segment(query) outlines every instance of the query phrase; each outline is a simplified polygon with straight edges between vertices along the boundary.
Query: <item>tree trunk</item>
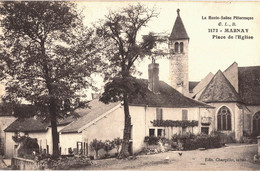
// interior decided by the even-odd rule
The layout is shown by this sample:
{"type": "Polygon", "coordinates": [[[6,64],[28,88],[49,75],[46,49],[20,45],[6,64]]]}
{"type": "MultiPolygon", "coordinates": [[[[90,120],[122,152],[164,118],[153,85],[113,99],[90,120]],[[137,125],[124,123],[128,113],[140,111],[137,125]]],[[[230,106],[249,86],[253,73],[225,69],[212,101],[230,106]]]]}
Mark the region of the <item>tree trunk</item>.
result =
{"type": "Polygon", "coordinates": [[[124,132],[122,146],[120,153],[118,157],[119,158],[123,158],[123,159],[129,156],[130,155],[128,150],[129,148],[129,141],[131,137],[130,138],[131,134],[131,117],[129,112],[129,108],[128,97],[127,93],[125,92],[123,96],[124,98],[124,111],[125,117],[124,128],[124,132]]]}
{"type": "Polygon", "coordinates": [[[50,98],[51,96],[49,107],[49,111],[51,122],[52,134],[53,152],[53,157],[56,158],[59,156],[59,135],[57,129],[57,121],[56,106],[55,102],[53,89],[52,85],[52,81],[50,75],[48,65],[48,63],[46,59],[45,44],[44,40],[42,40],[40,44],[41,46],[42,57],[43,61],[42,66],[43,64],[43,70],[44,76],[46,83],[46,87],[48,90],[50,98]]]}
{"type": "Polygon", "coordinates": [[[50,107],[50,112],[51,122],[52,134],[53,150],[53,157],[56,158],[59,156],[59,135],[57,131],[57,119],[56,115],[55,102],[54,100],[51,100],[50,107]]]}

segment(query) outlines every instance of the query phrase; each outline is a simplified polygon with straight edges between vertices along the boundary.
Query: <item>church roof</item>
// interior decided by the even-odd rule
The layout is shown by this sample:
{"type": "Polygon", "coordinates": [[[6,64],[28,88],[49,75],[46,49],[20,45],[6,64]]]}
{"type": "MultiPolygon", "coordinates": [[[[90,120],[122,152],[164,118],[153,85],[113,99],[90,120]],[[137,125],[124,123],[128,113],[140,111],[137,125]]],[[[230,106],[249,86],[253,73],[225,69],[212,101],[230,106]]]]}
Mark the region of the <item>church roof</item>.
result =
{"type": "Polygon", "coordinates": [[[207,86],[204,90],[199,98],[199,100],[207,103],[214,102],[240,102],[242,101],[238,94],[234,88],[228,80],[220,70],[214,75],[214,76],[211,80],[207,86]]]}
{"type": "Polygon", "coordinates": [[[179,13],[180,10],[178,8],[177,13],[177,17],[175,21],[175,24],[174,25],[169,39],[172,40],[178,40],[185,39],[189,39],[188,35],[185,28],[179,13]]]}
{"type": "Polygon", "coordinates": [[[250,105],[259,105],[260,103],[260,66],[252,66],[250,67],[238,67],[238,71],[239,87],[239,92],[240,96],[245,104],[250,105]]]}

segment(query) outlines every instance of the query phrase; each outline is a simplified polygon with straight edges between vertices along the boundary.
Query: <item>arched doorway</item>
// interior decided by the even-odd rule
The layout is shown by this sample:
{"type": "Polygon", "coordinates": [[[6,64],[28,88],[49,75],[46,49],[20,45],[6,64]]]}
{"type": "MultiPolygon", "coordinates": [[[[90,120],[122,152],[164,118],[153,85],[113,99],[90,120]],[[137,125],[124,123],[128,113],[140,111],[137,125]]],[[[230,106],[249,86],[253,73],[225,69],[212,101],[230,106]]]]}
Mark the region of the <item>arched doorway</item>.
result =
{"type": "Polygon", "coordinates": [[[258,112],[254,114],[253,119],[253,135],[257,136],[260,135],[260,111],[258,111],[258,112]]]}

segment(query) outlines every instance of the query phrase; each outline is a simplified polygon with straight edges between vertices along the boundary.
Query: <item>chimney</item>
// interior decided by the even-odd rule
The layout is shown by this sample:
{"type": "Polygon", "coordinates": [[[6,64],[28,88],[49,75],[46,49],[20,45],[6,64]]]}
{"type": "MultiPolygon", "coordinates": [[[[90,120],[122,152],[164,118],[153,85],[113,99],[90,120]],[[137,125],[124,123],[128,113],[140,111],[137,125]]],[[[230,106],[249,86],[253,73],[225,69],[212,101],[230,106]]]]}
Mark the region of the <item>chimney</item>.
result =
{"type": "Polygon", "coordinates": [[[152,63],[148,65],[148,89],[154,93],[159,93],[159,64],[154,62],[154,59],[152,63]]]}

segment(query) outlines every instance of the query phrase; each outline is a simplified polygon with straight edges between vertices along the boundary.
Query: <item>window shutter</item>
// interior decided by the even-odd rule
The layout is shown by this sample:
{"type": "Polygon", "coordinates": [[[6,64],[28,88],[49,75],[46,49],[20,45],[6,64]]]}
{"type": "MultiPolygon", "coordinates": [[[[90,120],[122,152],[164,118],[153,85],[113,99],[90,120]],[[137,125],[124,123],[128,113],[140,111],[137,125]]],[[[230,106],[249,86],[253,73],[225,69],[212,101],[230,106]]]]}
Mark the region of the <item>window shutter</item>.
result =
{"type": "Polygon", "coordinates": [[[186,110],[182,110],[182,120],[188,120],[188,111],[186,110]]]}
{"type": "Polygon", "coordinates": [[[156,108],[156,119],[158,120],[162,120],[163,119],[162,115],[163,115],[162,109],[158,108],[156,108]]]}

